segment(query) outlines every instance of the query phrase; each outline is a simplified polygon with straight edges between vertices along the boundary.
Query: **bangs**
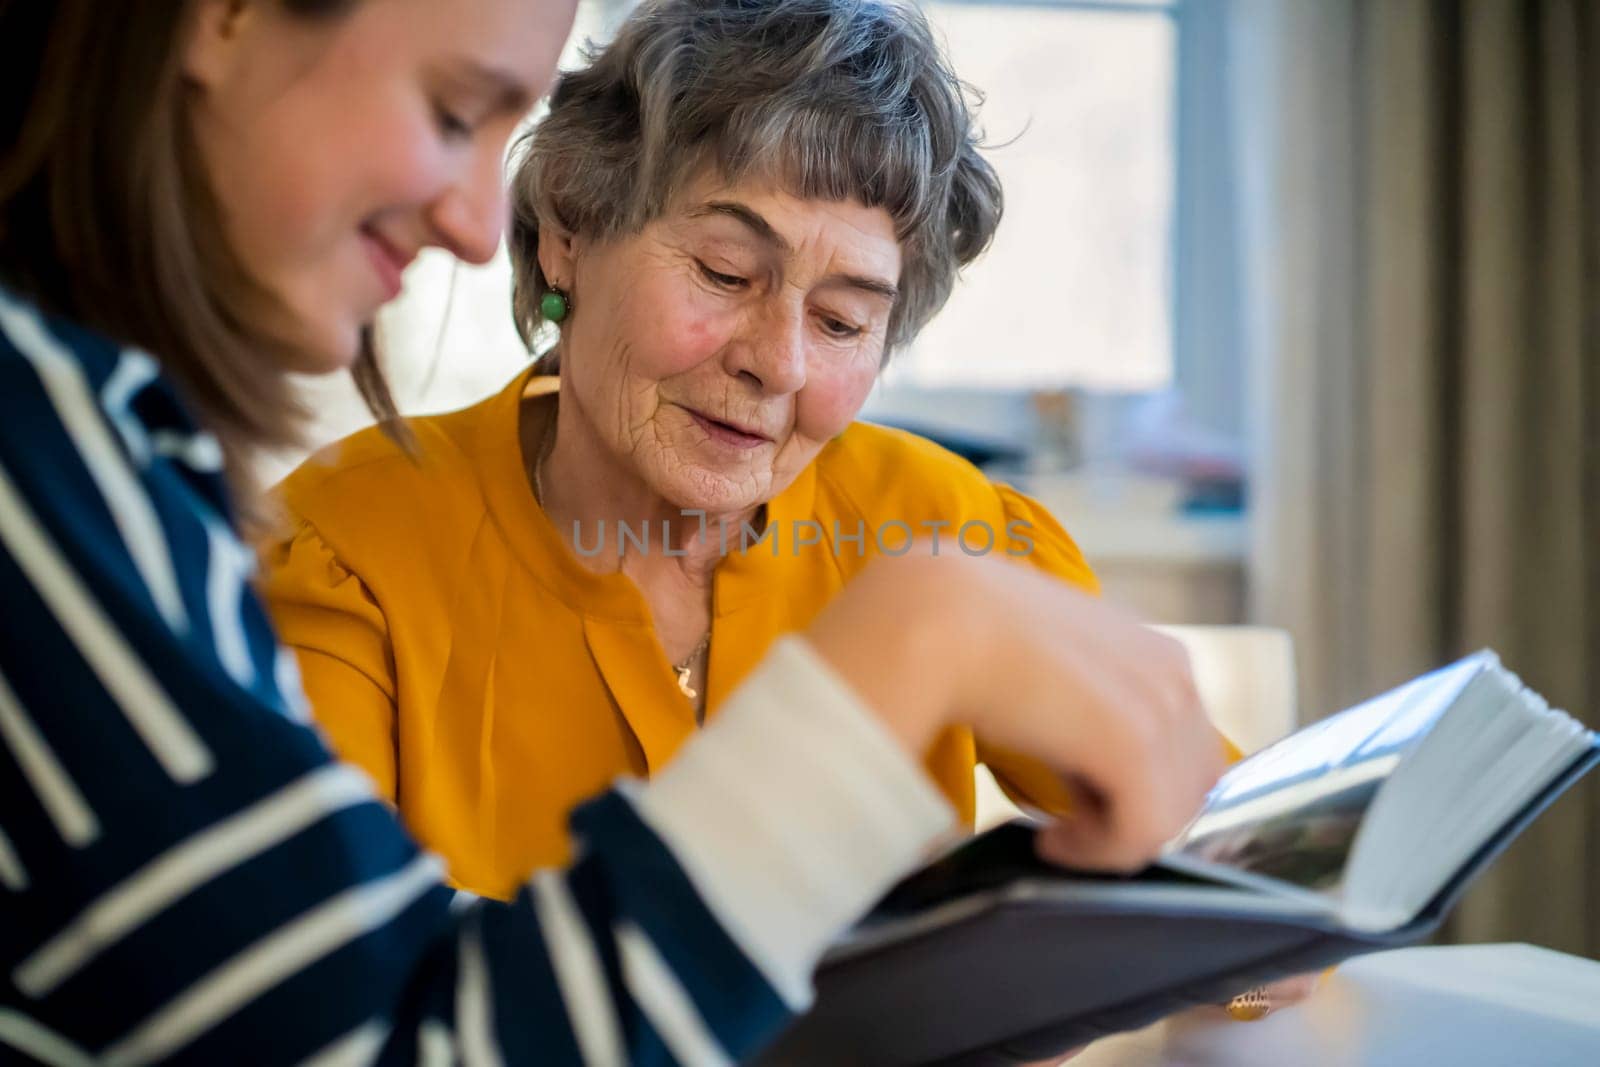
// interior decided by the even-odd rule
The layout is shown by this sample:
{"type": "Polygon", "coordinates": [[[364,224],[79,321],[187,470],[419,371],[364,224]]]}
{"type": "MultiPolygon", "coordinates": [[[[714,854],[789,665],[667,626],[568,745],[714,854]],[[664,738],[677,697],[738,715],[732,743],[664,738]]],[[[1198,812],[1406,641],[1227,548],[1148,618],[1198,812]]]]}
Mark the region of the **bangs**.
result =
{"type": "Polygon", "coordinates": [[[752,179],[765,181],[801,199],[858,202],[867,207],[884,209],[894,222],[897,238],[903,242],[915,236],[934,216],[941,176],[936,174],[925,130],[912,123],[890,126],[876,120],[851,117],[844,119],[822,107],[806,106],[778,113],[735,115],[708,155],[719,173],[734,183],[752,179]]]}

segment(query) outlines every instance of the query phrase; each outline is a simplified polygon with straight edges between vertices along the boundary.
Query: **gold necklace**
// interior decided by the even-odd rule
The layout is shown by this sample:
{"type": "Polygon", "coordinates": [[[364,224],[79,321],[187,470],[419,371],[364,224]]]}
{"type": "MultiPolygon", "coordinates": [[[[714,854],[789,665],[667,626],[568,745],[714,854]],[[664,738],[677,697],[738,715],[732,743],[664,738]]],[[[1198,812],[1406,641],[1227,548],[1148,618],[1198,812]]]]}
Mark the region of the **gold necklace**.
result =
{"type": "Polygon", "coordinates": [[[688,699],[693,700],[697,699],[700,693],[691,686],[691,678],[694,666],[699,657],[707,650],[711,636],[711,632],[709,628],[694,649],[685,660],[672,667],[677,676],[677,683],[680,690],[688,699]]]}
{"type": "MultiPolygon", "coordinates": [[[[706,632],[689,655],[683,661],[672,666],[680,690],[691,702],[699,697],[699,693],[691,684],[694,665],[701,655],[706,652],[712,635],[709,626],[706,632]]],[[[544,442],[533,465],[533,486],[537,503],[544,508],[545,496],[542,484],[542,468],[553,447],[553,435],[547,431],[544,442]]]]}

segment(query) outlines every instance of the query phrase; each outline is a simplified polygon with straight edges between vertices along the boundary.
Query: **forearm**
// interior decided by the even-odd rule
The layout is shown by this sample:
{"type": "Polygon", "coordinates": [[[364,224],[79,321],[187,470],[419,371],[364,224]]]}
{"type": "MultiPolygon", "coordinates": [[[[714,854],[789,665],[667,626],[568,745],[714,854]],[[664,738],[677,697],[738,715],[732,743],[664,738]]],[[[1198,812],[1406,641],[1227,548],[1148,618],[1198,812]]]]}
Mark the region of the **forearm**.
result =
{"type": "Polygon", "coordinates": [[[123,792],[103,819],[103,845],[124,859],[103,875],[94,864],[50,877],[35,844],[48,827],[23,823],[20,805],[1,820],[33,877],[33,887],[6,907],[18,930],[38,932],[0,962],[18,978],[18,1007],[60,1026],[55,1035],[89,1056],[300,1059],[338,1045],[356,1062],[424,1059],[429,1044],[459,1052],[494,1049],[505,1063],[650,1059],[663,1043],[679,1061],[699,1062],[704,1046],[736,1060],[768,1038],[808,999],[810,969],[828,941],[949,827],[951,814],[899,748],[798,642],[782,647],[659,781],[597,800],[574,818],[583,852],[572,870],[539,875],[510,905],[483,903],[452,917],[436,864],[421,856],[355,773],[326,759],[307,730],[258,710],[206,718],[202,729],[218,762],[211,788],[123,792]],[[229,723],[256,735],[254,746],[214,732],[229,723]]]}

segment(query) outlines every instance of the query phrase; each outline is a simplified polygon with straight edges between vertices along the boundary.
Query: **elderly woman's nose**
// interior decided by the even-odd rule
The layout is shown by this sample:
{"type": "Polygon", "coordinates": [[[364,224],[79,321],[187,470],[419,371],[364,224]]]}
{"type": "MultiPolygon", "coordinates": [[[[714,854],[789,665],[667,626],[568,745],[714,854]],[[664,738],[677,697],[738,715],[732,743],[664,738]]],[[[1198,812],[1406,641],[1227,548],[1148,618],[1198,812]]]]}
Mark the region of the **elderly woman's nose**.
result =
{"type": "Polygon", "coordinates": [[[507,222],[507,199],[498,166],[476,166],[473,171],[448,187],[434,200],[429,209],[430,221],[439,243],[458,258],[477,265],[489,262],[497,250],[507,222]]]}
{"type": "Polygon", "coordinates": [[[763,318],[746,344],[733,346],[734,366],[730,368],[737,374],[754,379],[765,393],[782,394],[797,392],[806,380],[806,348],[803,317],[791,314],[774,314],[763,318]]]}

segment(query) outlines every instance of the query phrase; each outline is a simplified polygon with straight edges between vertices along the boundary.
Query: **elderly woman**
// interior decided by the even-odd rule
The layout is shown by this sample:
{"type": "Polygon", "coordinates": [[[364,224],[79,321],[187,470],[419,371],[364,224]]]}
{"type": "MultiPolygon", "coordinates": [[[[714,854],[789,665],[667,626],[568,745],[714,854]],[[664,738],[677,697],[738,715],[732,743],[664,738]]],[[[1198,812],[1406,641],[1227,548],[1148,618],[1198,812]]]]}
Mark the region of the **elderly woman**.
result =
{"type": "MultiPolygon", "coordinates": [[[[513,181],[516,317],[526,339],[557,331],[555,348],[496,396],[459,413],[412,421],[408,449],[377,430],[356,435],[294,473],[281,492],[290,527],[267,552],[266,593],[334,747],[369,770],[419,838],[446,858],[456,883],[484,895],[507,895],[527,869],[565,860],[568,810],[619,776],[659,771],[782,635],[804,627],[875,555],[902,553],[912,537],[937,539],[939,552],[1008,555],[1087,589],[1095,581],[1070,537],[1038,505],[924,439],[854,421],[891,351],[909,341],[946,300],[960,268],[987,247],[1001,214],[1001,187],[982,155],[964,91],[914,6],[830,0],[646,3],[587,68],[564,77],[513,181]]],[[[1055,777],[952,729],[927,752],[927,768],[963,816],[972,819],[974,763],[985,760],[1020,795],[1051,809],[1068,803],[1055,777]]]]}

